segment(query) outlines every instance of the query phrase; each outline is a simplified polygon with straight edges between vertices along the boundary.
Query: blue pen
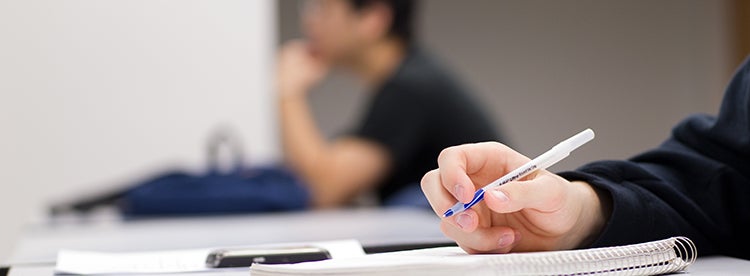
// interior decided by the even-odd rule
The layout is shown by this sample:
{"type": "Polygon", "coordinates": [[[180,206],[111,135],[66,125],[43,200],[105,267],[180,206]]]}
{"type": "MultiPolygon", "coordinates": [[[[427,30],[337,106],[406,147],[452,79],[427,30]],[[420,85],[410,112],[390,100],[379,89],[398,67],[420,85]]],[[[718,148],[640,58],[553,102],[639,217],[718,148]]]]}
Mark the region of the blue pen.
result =
{"type": "Polygon", "coordinates": [[[500,178],[488,184],[475,192],[473,199],[468,203],[458,202],[444,213],[442,217],[449,217],[466,210],[475,205],[483,199],[486,190],[521,178],[539,169],[545,169],[555,164],[568,156],[571,152],[594,138],[594,133],[591,129],[587,129],[559,143],[546,152],[500,178]]]}

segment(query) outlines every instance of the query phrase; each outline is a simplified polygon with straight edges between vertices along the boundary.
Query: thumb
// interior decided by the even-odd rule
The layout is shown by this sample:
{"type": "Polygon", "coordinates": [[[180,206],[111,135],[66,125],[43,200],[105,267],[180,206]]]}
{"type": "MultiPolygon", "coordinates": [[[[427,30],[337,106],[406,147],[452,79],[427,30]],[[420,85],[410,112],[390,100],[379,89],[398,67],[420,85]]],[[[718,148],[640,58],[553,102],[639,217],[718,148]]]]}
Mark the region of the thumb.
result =
{"type": "Polygon", "coordinates": [[[567,180],[546,171],[541,171],[532,180],[516,181],[497,187],[488,190],[485,199],[487,207],[497,213],[510,213],[519,211],[522,209],[534,209],[544,212],[552,212],[560,209],[567,195],[567,190],[565,184],[567,180]]]}

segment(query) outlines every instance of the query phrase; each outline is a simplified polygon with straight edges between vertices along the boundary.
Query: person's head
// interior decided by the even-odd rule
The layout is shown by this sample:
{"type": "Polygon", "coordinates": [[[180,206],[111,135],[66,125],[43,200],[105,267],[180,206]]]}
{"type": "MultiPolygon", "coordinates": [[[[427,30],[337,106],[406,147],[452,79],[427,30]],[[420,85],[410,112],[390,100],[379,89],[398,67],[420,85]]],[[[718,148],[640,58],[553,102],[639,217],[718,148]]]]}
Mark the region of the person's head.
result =
{"type": "Polygon", "coordinates": [[[368,46],[385,41],[396,41],[408,46],[414,39],[413,18],[415,0],[304,0],[302,11],[303,30],[314,52],[325,60],[334,64],[343,64],[349,62],[368,46]]]}

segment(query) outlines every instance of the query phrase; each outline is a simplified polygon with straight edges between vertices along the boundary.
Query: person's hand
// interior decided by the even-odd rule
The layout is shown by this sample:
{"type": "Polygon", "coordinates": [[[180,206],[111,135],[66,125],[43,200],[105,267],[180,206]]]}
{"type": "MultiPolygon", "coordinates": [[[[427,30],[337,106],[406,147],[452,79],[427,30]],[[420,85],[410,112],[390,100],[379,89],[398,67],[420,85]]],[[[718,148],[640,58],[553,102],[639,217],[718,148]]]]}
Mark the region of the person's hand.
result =
{"type": "Polygon", "coordinates": [[[299,40],[293,40],[285,43],[279,51],[277,69],[277,89],[282,97],[294,97],[305,96],[308,90],[325,77],[328,71],[328,66],[321,60],[312,54],[306,42],[299,40]]]}
{"type": "MultiPolygon", "coordinates": [[[[490,189],[485,193],[484,200],[470,209],[447,218],[442,219],[441,229],[445,235],[455,240],[459,246],[469,253],[504,253],[512,251],[531,251],[573,249],[584,245],[600,232],[606,220],[602,205],[596,191],[585,182],[570,182],[546,170],[538,170],[523,179],[490,189]]],[[[499,143],[487,142],[450,147],[442,151],[438,159],[439,168],[427,173],[422,180],[422,188],[436,214],[442,217],[443,212],[459,201],[466,203],[471,200],[475,191],[529,161],[528,158],[499,143]]]]}

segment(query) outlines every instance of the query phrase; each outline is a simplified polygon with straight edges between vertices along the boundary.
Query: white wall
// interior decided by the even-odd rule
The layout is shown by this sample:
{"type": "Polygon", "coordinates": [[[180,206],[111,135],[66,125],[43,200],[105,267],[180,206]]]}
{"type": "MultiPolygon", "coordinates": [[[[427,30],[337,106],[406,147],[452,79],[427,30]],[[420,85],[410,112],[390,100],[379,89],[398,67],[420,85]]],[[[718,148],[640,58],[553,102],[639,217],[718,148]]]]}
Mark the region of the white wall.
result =
{"type": "Polygon", "coordinates": [[[251,161],[262,162],[274,160],[278,154],[271,86],[275,33],[275,1],[215,0],[2,0],[0,4],[0,166],[0,260],[6,257],[24,220],[42,214],[49,200],[104,188],[162,168],[176,166],[198,168],[203,167],[204,143],[209,132],[219,125],[232,125],[242,134],[251,161]]]}
{"type": "MultiPolygon", "coordinates": [[[[453,69],[476,93],[509,137],[511,145],[522,153],[533,156],[542,152],[555,143],[587,127],[594,128],[598,137],[557,166],[553,170],[571,169],[591,160],[626,158],[658,144],[668,136],[671,128],[682,118],[693,112],[716,113],[724,87],[735,65],[728,61],[730,57],[726,25],[728,1],[676,0],[653,1],[649,0],[573,0],[559,1],[537,0],[421,0],[418,28],[422,44],[453,69]]],[[[353,124],[362,102],[362,88],[339,74],[328,80],[312,96],[312,102],[322,128],[332,135],[353,124]]],[[[281,40],[299,35],[296,5],[282,1],[280,14],[281,40]]]]}

